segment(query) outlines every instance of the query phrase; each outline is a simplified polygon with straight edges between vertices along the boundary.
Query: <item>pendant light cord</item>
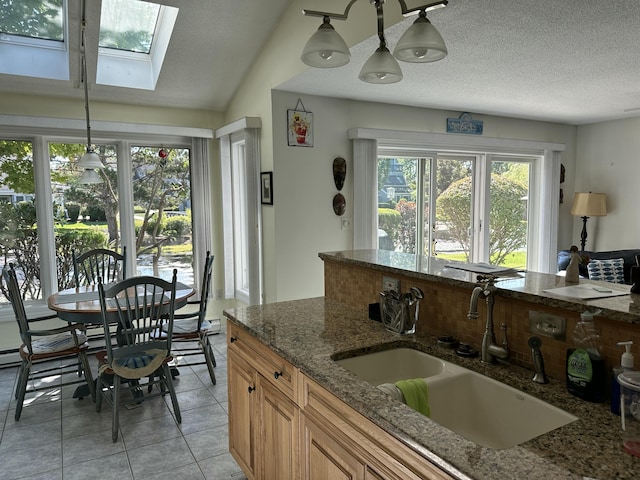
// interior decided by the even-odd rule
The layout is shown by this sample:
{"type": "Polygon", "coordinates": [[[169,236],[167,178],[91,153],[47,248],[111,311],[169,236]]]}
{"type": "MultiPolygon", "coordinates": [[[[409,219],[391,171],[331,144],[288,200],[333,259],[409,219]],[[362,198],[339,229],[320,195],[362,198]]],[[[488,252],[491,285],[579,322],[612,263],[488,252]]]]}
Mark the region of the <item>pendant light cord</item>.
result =
{"type": "Polygon", "coordinates": [[[87,151],[93,151],[91,144],[89,104],[88,89],[88,81],[86,55],[86,0],[83,0],[82,20],[81,43],[81,58],[84,89],[87,133],[87,151]]]}

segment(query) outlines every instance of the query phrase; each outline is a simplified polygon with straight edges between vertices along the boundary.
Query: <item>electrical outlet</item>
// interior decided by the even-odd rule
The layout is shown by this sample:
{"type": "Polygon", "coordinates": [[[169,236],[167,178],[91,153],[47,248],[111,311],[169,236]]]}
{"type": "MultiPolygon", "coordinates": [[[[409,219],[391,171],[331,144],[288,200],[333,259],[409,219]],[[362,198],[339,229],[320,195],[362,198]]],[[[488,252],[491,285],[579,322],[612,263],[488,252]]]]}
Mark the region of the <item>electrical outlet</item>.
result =
{"type": "Polygon", "coordinates": [[[400,290],[400,280],[392,277],[384,276],[383,275],[382,284],[382,290],[385,291],[394,290],[397,292],[401,291],[400,290]]]}
{"type": "Polygon", "coordinates": [[[529,311],[529,332],[531,333],[553,338],[559,340],[565,340],[566,336],[566,318],[544,312],[534,311],[529,311]]]}

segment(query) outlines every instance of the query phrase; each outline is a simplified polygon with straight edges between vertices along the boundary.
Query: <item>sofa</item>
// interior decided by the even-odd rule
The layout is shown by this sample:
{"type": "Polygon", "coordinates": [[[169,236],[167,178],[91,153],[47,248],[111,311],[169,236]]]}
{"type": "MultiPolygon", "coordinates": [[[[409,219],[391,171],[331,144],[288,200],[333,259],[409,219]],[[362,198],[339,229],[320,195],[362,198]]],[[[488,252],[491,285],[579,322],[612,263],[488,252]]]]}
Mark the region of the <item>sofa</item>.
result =
{"type": "MultiPolygon", "coordinates": [[[[603,251],[599,252],[586,251],[582,252],[583,257],[587,257],[591,260],[608,260],[622,258],[624,265],[624,280],[626,284],[632,284],[631,277],[631,267],[636,265],[636,256],[640,256],[640,249],[628,249],[624,250],[603,251]]],[[[562,250],[558,252],[557,262],[558,266],[558,271],[565,271],[570,261],[570,254],[569,250],[562,250]]],[[[579,275],[585,278],[589,278],[589,274],[586,263],[579,264],[579,275]]]]}

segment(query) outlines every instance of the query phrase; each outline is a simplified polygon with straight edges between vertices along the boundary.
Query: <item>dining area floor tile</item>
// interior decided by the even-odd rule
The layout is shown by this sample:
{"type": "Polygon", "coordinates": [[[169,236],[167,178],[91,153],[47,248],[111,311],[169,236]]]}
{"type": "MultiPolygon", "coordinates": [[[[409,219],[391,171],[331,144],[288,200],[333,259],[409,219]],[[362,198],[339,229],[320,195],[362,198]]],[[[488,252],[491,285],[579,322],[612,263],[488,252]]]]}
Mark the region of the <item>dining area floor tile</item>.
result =
{"type": "MultiPolygon", "coordinates": [[[[132,400],[121,407],[118,442],[112,443],[110,405],[104,401],[101,412],[95,412],[95,403],[88,397],[81,399],[73,398],[76,386],[59,386],[59,378],[46,379],[43,384],[54,388],[39,392],[27,394],[20,420],[14,421],[16,402],[14,395],[18,369],[14,367],[0,367],[0,480],[72,480],[97,476],[102,480],[116,479],[147,480],[178,479],[185,480],[247,480],[228,450],[228,414],[225,330],[223,323],[221,334],[213,336],[211,341],[216,361],[216,385],[212,384],[205,365],[192,365],[189,361],[178,358],[177,366],[179,373],[174,380],[182,416],[182,424],[176,422],[169,396],[151,398],[138,404],[132,400]]],[[[95,379],[97,372],[97,360],[91,355],[90,361],[95,379]]]]}

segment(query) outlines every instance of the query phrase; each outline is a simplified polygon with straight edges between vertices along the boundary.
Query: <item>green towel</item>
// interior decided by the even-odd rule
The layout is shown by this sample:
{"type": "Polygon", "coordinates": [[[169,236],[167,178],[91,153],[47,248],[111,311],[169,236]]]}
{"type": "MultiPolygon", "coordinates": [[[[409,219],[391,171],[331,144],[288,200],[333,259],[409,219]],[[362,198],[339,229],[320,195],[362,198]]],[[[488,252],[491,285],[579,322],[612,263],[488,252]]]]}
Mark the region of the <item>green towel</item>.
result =
{"type": "Polygon", "coordinates": [[[402,393],[407,405],[420,413],[428,417],[430,416],[430,409],[428,395],[428,387],[426,382],[422,378],[417,379],[401,380],[395,383],[395,385],[402,393]]]}

